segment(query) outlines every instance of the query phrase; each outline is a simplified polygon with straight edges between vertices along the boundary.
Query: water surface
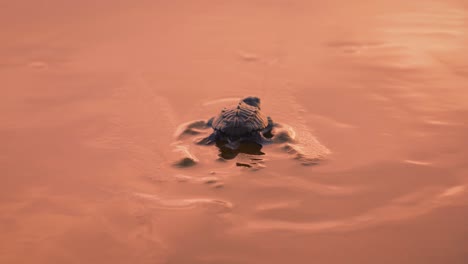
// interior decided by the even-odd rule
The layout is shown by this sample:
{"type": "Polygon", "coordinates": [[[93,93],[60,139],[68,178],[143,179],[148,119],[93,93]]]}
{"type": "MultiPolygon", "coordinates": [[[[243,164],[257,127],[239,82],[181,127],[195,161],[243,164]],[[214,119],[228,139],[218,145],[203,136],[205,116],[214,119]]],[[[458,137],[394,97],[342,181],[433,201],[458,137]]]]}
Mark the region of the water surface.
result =
{"type": "Polygon", "coordinates": [[[467,197],[468,179],[467,151],[468,81],[468,5],[460,1],[343,1],[320,2],[316,1],[139,1],[112,1],[64,3],[53,0],[45,2],[23,1],[1,4],[0,80],[2,95],[0,102],[0,164],[2,183],[0,189],[0,263],[412,263],[466,263],[468,259],[467,197]],[[305,142],[316,138],[332,152],[320,165],[304,166],[272,146],[262,148],[265,168],[256,170],[236,166],[236,160],[219,161],[217,148],[183,143],[200,161],[191,168],[175,168],[172,164],[178,157],[174,134],[180,123],[212,117],[226,104],[247,94],[262,97],[263,109],[277,122],[290,124],[305,142]]]}

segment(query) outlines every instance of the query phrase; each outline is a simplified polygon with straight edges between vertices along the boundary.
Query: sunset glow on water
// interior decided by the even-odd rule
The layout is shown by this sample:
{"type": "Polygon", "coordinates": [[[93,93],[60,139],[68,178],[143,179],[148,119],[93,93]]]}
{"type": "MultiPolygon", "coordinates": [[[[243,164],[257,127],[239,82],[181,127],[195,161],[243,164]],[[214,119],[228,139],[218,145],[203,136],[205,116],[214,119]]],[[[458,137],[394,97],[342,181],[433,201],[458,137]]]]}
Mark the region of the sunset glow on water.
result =
{"type": "Polygon", "coordinates": [[[23,1],[0,2],[0,91],[0,175],[0,263],[175,263],[237,263],[336,263],[463,264],[468,263],[468,50],[468,2],[453,0],[308,1],[304,0],[278,1],[128,1],[23,1]],[[202,124],[248,95],[261,97],[262,109],[292,140],[279,140],[254,150],[248,144],[242,151],[223,153],[223,147],[194,144],[198,136],[212,134],[211,127],[185,129],[196,119],[202,124]]]}

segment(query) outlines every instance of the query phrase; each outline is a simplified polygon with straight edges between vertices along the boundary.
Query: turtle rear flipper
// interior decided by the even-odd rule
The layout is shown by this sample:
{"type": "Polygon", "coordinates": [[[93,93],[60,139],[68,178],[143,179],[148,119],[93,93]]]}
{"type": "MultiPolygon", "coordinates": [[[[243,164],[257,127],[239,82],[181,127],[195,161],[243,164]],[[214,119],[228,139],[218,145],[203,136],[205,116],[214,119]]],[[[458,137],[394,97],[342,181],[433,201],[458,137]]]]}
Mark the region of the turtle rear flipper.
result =
{"type": "Polygon", "coordinates": [[[228,140],[228,142],[223,146],[232,150],[237,150],[239,147],[241,143],[241,141],[239,140],[232,141],[228,140]]]}
{"type": "Polygon", "coordinates": [[[218,138],[218,133],[219,132],[215,131],[207,137],[198,138],[194,140],[195,143],[201,145],[210,145],[215,144],[218,138]]]}

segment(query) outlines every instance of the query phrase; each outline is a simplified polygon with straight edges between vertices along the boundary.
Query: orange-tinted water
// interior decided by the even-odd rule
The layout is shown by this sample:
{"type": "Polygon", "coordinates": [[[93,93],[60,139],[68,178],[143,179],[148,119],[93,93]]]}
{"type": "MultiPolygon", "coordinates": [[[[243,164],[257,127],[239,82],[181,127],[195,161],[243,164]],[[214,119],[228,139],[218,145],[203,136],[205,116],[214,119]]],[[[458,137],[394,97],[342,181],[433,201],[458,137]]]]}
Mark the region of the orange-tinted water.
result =
{"type": "Polygon", "coordinates": [[[0,173],[0,263],[421,263],[468,263],[468,163],[468,126],[468,5],[462,1],[389,1],[241,1],[81,1],[51,1],[19,1],[0,4],[0,90],[0,173]],[[303,166],[273,146],[264,147],[265,168],[256,171],[235,166],[235,160],[217,162],[217,148],[183,143],[200,161],[191,168],[176,168],[171,165],[178,156],[174,133],[180,123],[212,117],[227,103],[247,94],[262,97],[263,110],[277,122],[290,124],[307,143],[315,137],[333,153],[318,166],[303,166]]]}

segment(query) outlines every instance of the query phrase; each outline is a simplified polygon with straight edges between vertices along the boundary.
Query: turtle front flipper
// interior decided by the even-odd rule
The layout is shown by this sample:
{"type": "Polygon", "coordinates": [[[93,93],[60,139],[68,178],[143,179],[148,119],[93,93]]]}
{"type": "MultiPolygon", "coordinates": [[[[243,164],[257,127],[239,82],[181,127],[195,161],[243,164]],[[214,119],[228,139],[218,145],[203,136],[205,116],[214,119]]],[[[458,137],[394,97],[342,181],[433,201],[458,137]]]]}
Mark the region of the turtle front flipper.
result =
{"type": "Polygon", "coordinates": [[[257,133],[256,133],[253,139],[254,142],[260,145],[265,145],[273,143],[273,141],[272,139],[265,136],[263,132],[259,132],[257,133]]]}
{"type": "Polygon", "coordinates": [[[211,119],[207,121],[203,120],[196,120],[184,123],[178,126],[175,133],[174,132],[174,137],[178,139],[182,139],[185,135],[197,135],[205,132],[206,129],[210,128],[211,124],[209,125],[208,123],[211,119]]]}
{"type": "Polygon", "coordinates": [[[261,131],[261,133],[263,136],[264,137],[268,138],[268,139],[273,137],[272,131],[275,125],[270,117],[267,117],[268,121],[268,125],[261,131]]]}

